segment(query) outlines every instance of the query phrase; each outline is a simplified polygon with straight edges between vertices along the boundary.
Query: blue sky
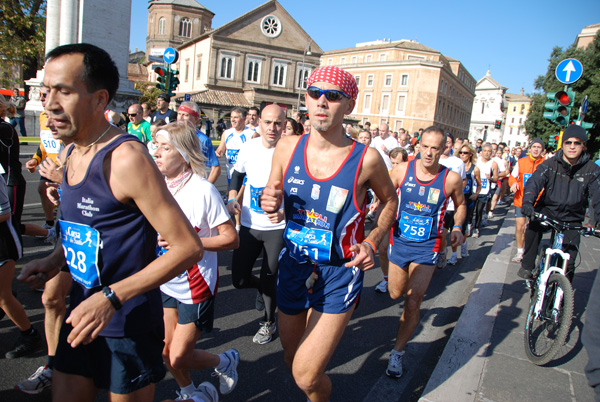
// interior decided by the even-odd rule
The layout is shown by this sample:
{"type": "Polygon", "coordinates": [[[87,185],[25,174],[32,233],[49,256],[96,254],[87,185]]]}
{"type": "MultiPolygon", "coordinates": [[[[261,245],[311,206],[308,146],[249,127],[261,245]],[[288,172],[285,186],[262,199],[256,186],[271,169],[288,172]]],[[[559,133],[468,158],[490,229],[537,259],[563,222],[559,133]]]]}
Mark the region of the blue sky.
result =
{"type": "MultiPolygon", "coordinates": [[[[571,45],[583,27],[600,22],[600,0],[560,1],[553,0],[457,1],[453,2],[436,0],[422,1],[389,1],[278,0],[283,6],[324,51],[352,47],[357,43],[386,38],[393,40],[412,39],[461,61],[477,82],[490,69],[493,78],[508,89],[509,93],[518,93],[522,87],[526,93],[534,93],[533,81],[538,76],[546,73],[549,56],[554,46],[560,46],[564,49],[571,45]]],[[[215,13],[212,26],[216,28],[264,3],[262,0],[200,0],[200,4],[215,13]]],[[[130,45],[131,50],[138,48],[144,50],[147,30],[147,0],[132,0],[132,19],[130,45]]]]}

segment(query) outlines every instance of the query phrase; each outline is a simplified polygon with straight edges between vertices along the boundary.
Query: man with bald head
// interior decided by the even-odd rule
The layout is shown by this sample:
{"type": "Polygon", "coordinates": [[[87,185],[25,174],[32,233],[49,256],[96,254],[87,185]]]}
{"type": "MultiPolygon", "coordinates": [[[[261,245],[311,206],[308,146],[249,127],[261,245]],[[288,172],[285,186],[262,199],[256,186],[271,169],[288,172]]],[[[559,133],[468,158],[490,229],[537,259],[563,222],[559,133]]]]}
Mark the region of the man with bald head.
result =
{"type": "Polygon", "coordinates": [[[398,146],[398,141],[394,137],[390,135],[389,127],[386,123],[382,123],[379,129],[379,136],[373,138],[371,145],[373,147],[379,152],[385,163],[388,169],[388,171],[392,169],[391,161],[388,155],[390,151],[398,146]]]}
{"type": "Polygon", "coordinates": [[[142,142],[145,144],[152,140],[151,135],[150,123],[143,119],[143,110],[140,104],[132,104],[128,109],[128,114],[129,122],[127,128],[127,132],[135,136],[142,142]]]}
{"type": "Polygon", "coordinates": [[[252,288],[257,290],[258,307],[264,309],[264,320],[260,322],[258,331],[253,339],[253,343],[264,344],[270,342],[275,331],[276,289],[278,257],[283,247],[283,231],[285,226],[282,209],[272,213],[265,213],[260,207],[260,195],[268,180],[272,165],[273,154],[286,124],[286,116],[282,108],[276,105],[269,105],[264,108],[258,121],[260,137],[251,139],[242,146],[233,170],[227,205],[230,214],[241,214],[240,245],[238,249],[234,250],[232,262],[232,282],[237,289],[252,288]],[[262,265],[259,279],[252,274],[252,270],[261,250],[263,254],[262,265]],[[245,179],[247,180],[241,207],[237,200],[238,194],[245,179]]]}
{"type": "Polygon", "coordinates": [[[278,211],[283,204],[286,221],[283,238],[285,245],[279,261],[277,289],[278,323],[285,361],[291,369],[296,383],[311,401],[330,401],[331,381],[324,371],[339,342],[356,306],[363,282],[363,271],[373,267],[377,245],[388,231],[394,218],[397,202],[392,184],[384,164],[374,150],[347,137],[342,127],[344,115],[352,113],[358,94],[358,88],[352,75],[336,66],[324,66],[315,70],[308,79],[305,100],[309,113],[311,128],[309,135],[284,137],[278,142],[273,158],[273,164],[268,184],[262,191],[260,208],[271,213],[278,211]],[[382,205],[378,223],[365,239],[364,233],[366,190],[371,187],[382,205]]]}
{"type": "Polygon", "coordinates": [[[199,140],[200,146],[203,153],[206,158],[205,165],[209,170],[207,179],[212,183],[215,184],[221,173],[221,169],[219,161],[214,149],[212,142],[209,137],[202,132],[199,128],[200,116],[200,110],[197,104],[193,102],[184,101],[180,106],[177,113],[177,120],[181,120],[188,121],[196,130],[196,134],[199,140]]]}

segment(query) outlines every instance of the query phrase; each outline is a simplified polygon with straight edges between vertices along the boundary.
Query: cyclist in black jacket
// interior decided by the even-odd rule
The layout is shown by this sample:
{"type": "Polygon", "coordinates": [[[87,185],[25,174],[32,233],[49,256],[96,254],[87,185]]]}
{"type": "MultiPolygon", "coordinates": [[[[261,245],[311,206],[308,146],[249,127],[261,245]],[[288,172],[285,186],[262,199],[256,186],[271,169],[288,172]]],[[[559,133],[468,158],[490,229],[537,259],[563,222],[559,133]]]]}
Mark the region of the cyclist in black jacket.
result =
{"type": "MultiPolygon", "coordinates": [[[[585,149],[587,138],[586,130],[577,125],[570,125],[563,133],[563,148],[558,150],[555,156],[542,163],[527,181],[524,191],[522,210],[523,214],[532,217],[534,210],[562,222],[576,224],[581,224],[584,219],[587,206],[590,199],[595,213],[600,213],[600,167],[593,162],[585,149]]],[[[531,220],[525,233],[525,248],[522,263],[518,275],[525,279],[531,279],[539,245],[545,229],[539,222],[531,220]]],[[[563,250],[570,254],[566,276],[572,281],[577,253],[580,241],[579,231],[568,231],[564,232],[563,250]]]]}

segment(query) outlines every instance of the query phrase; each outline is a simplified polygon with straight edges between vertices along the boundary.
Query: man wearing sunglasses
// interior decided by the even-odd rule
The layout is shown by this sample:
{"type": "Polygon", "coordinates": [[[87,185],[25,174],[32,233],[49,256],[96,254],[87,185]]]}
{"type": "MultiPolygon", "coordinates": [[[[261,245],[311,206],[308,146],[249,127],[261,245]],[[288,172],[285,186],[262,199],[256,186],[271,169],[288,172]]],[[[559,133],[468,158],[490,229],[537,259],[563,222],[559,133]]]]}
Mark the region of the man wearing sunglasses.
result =
{"type": "Polygon", "coordinates": [[[139,104],[133,104],[128,108],[128,112],[127,114],[129,121],[127,128],[127,132],[135,136],[142,142],[146,144],[151,141],[152,141],[150,123],[144,120],[143,113],[143,107],[139,104]]]}
{"type": "MultiPolygon", "coordinates": [[[[534,211],[539,212],[559,221],[574,224],[580,224],[584,221],[588,200],[592,200],[594,211],[597,217],[600,212],[600,167],[593,162],[586,150],[587,133],[582,127],[572,124],[564,132],[562,146],[553,157],[542,163],[527,181],[524,191],[521,210],[524,215],[531,217],[534,211]]],[[[525,232],[525,241],[523,257],[518,275],[525,279],[531,279],[539,244],[545,230],[537,221],[531,220],[525,232]]],[[[564,232],[563,250],[570,254],[566,276],[572,281],[574,273],[576,257],[580,241],[580,236],[578,232],[568,230],[564,232]]]]}
{"type": "Polygon", "coordinates": [[[352,112],[359,91],[352,74],[333,66],[323,66],[314,71],[308,79],[305,99],[310,118],[311,130],[309,135],[284,137],[278,142],[273,158],[272,169],[267,187],[262,191],[261,208],[266,212],[276,212],[283,202],[286,221],[284,232],[285,247],[279,260],[277,289],[278,321],[285,362],[291,369],[296,383],[311,401],[329,401],[331,392],[331,381],[324,371],[339,342],[357,304],[363,281],[363,271],[374,267],[374,257],[376,246],[390,227],[395,214],[397,199],[384,163],[376,151],[345,136],[342,126],[344,115],[352,112]],[[366,209],[366,192],[368,187],[372,188],[382,205],[379,220],[365,240],[364,225],[366,209]]]}

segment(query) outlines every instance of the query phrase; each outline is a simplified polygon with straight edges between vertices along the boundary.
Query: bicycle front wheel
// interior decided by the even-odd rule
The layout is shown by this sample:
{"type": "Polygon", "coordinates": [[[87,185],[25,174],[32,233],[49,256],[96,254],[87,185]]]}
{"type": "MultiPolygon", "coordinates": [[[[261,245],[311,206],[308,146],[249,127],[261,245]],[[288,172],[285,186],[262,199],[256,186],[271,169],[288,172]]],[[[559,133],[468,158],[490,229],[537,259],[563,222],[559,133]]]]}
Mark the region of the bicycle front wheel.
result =
{"type": "Polygon", "coordinates": [[[526,354],[529,360],[536,365],[543,365],[551,361],[562,347],[568,335],[572,320],[574,302],[573,297],[573,290],[571,284],[565,276],[558,274],[552,274],[549,279],[543,299],[542,308],[538,316],[535,316],[535,306],[537,295],[531,299],[524,336],[526,354]],[[557,309],[555,301],[562,289],[562,300],[557,309]]]}

